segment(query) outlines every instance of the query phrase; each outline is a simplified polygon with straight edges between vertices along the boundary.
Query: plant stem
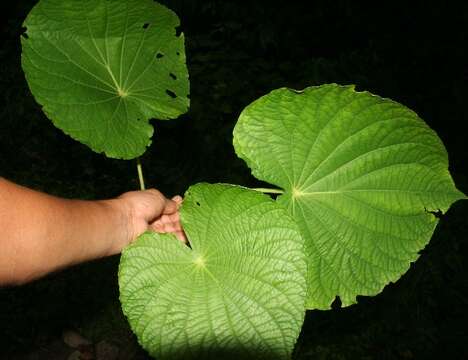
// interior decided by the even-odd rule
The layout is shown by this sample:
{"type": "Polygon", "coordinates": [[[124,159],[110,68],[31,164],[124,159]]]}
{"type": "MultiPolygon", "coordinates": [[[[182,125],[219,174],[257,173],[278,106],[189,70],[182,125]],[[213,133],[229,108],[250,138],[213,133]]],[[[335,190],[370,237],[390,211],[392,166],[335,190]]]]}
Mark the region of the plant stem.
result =
{"type": "Polygon", "coordinates": [[[279,189],[261,188],[252,188],[252,190],[258,191],[263,193],[276,194],[283,194],[284,192],[283,190],[279,189]]]}
{"type": "Polygon", "coordinates": [[[145,190],[145,185],[142,168],[141,161],[139,157],[137,159],[137,167],[138,175],[139,179],[140,187],[141,190],[145,190]]]}

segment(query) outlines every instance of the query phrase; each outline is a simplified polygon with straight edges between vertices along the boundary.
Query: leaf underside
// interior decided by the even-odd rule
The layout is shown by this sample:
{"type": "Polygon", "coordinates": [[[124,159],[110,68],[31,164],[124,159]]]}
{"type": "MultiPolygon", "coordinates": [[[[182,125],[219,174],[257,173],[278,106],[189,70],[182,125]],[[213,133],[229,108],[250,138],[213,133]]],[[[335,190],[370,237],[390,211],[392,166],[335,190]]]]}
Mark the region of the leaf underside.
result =
{"type": "Polygon", "coordinates": [[[120,263],[119,278],[122,308],[141,344],[153,357],[161,359],[289,359],[303,322],[306,287],[306,265],[303,248],[304,243],[296,224],[287,214],[284,208],[265,195],[238,186],[199,184],[187,190],[181,212],[182,223],[190,242],[191,249],[168,234],[146,233],[124,250],[120,263]]]}
{"type": "Polygon", "coordinates": [[[32,93],[47,115],[56,126],[75,139],[87,145],[96,152],[104,152],[108,157],[130,159],[141,155],[151,142],[153,128],[149,123],[150,118],[165,119],[174,118],[187,111],[189,86],[188,73],[185,62],[184,35],[176,36],[176,28],[179,24],[179,19],[172,11],[150,0],[87,0],[83,1],[41,0],[32,10],[23,24],[27,31],[22,37],[22,66],[32,93]]]}
{"type": "Polygon", "coordinates": [[[448,159],[446,151],[438,136],[412,111],[400,104],[365,92],[355,92],[354,87],[330,84],[297,91],[284,88],[276,90],[252,103],[241,114],[234,131],[234,147],[239,157],[245,160],[255,177],[285,189],[277,201],[285,206],[299,225],[305,241],[308,264],[308,292],[306,307],[310,309],[328,309],[336,296],[340,297],[343,307],[355,303],[357,295],[374,295],[380,292],[386,284],[397,280],[408,268],[428,242],[438,221],[431,211],[445,212],[453,202],[466,197],[456,189],[448,171],[448,159]]]}

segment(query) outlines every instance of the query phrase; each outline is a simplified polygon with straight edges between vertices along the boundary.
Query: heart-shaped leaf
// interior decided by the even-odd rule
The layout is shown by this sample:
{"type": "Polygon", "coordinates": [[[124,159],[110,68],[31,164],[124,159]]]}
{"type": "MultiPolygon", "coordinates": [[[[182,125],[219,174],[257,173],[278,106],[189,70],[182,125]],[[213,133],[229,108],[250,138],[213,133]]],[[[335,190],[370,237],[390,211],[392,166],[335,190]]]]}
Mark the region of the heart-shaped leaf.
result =
{"type": "Polygon", "coordinates": [[[189,84],[185,58],[183,34],[176,36],[176,28],[179,24],[178,18],[173,12],[151,0],[93,0],[79,1],[41,0],[32,10],[24,23],[26,31],[22,38],[22,65],[32,93],[47,115],[56,126],[75,139],[87,145],[96,152],[104,152],[109,157],[129,159],[141,155],[149,144],[154,129],[148,122],[149,118],[166,119],[174,118],[187,111],[189,84]]]}
{"type": "Polygon", "coordinates": [[[335,297],[339,296],[344,306],[355,303],[357,295],[376,295],[387,284],[398,279],[409,267],[430,239],[438,220],[431,212],[446,211],[455,200],[466,198],[455,187],[448,171],[447,153],[439,138],[413,111],[393,101],[364,92],[356,92],[353,86],[341,86],[330,84],[298,91],[283,88],[276,90],[252,103],[242,112],[234,131],[234,144],[237,154],[247,162],[255,177],[285,189],[277,201],[286,206],[299,225],[305,241],[308,260],[308,291],[307,308],[328,309],[335,297]]]}
{"type": "Polygon", "coordinates": [[[142,346],[153,356],[159,359],[289,359],[292,350],[303,322],[306,287],[306,264],[304,256],[303,241],[296,224],[282,207],[265,195],[238,186],[198,184],[187,191],[181,213],[183,225],[190,242],[191,248],[187,247],[170,235],[146,233],[124,250],[120,264],[119,277],[122,307],[142,346]]]}

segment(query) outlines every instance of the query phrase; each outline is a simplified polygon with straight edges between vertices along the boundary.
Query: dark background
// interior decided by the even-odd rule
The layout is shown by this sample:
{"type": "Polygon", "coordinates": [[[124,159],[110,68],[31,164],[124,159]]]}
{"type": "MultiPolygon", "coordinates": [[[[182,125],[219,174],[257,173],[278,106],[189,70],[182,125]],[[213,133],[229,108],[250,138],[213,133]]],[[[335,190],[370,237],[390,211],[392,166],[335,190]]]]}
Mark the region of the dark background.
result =
{"type": "MultiPolygon", "coordinates": [[[[255,181],[244,163],[235,156],[232,145],[232,130],[239,114],[246,105],[273,89],[285,86],[297,89],[324,83],[356,84],[357,88],[396,100],[416,111],[440,136],[449,153],[450,170],[459,189],[468,194],[467,152],[464,128],[467,122],[468,84],[468,6],[447,2],[375,2],[372,6],[350,1],[280,1],[166,0],[165,4],[179,15],[186,38],[187,58],[191,84],[191,108],[187,114],[174,121],[157,122],[153,144],[142,158],[147,183],[168,195],[181,194],[192,184],[201,181],[254,185],[255,181]]],[[[358,304],[342,310],[337,302],[333,311],[309,311],[295,351],[295,359],[468,359],[468,324],[467,203],[457,202],[442,219],[429,246],[398,283],[387,286],[381,295],[371,298],[360,298],[358,304]]],[[[45,117],[29,92],[20,64],[20,43],[21,23],[36,1],[22,0],[11,4],[1,25],[0,72],[0,176],[30,187],[65,197],[90,199],[107,198],[138,187],[134,162],[107,159],[66,136],[45,117]]],[[[123,359],[145,359],[123,317],[118,302],[117,275],[118,256],[75,267],[20,288],[0,289],[0,359],[52,359],[50,349],[58,343],[63,330],[73,328],[95,342],[104,339],[119,346],[123,359]]]]}

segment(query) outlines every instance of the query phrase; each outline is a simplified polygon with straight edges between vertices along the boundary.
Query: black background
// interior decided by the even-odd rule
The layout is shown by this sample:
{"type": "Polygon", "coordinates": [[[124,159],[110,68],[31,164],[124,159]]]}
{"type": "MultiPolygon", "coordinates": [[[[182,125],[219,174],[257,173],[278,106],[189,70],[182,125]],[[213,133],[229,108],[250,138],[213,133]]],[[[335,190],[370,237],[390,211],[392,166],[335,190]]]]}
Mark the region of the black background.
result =
{"type": "MultiPolygon", "coordinates": [[[[246,105],[275,88],[286,86],[297,89],[325,83],[356,84],[358,89],[394,99],[414,110],[439,134],[449,153],[450,170],[459,189],[468,193],[466,132],[468,96],[468,40],[468,6],[447,2],[375,2],[371,5],[353,1],[262,1],[169,0],[162,2],[179,14],[186,38],[187,58],[191,84],[191,108],[187,114],[174,121],[157,122],[153,144],[142,158],[147,183],[168,195],[181,194],[192,184],[201,181],[255,185],[256,181],[243,162],[236,157],[232,145],[232,130],[239,114],[246,105]]],[[[338,300],[333,311],[309,311],[295,353],[296,359],[424,359],[433,358],[468,359],[467,303],[468,287],[467,243],[468,206],[459,201],[442,219],[430,244],[419,259],[398,283],[387,286],[383,293],[373,298],[360,298],[358,305],[341,310],[338,300]]],[[[134,162],[108,159],[64,135],[45,117],[29,92],[20,64],[20,45],[21,23],[36,1],[26,0],[10,4],[1,26],[0,73],[0,175],[24,185],[64,197],[90,199],[107,198],[138,187],[134,162]]],[[[117,257],[72,268],[20,288],[0,290],[0,359],[48,358],[42,351],[58,340],[63,329],[75,328],[94,341],[105,339],[127,349],[127,359],[145,359],[145,353],[139,349],[120,312],[116,276],[117,257]]]]}

